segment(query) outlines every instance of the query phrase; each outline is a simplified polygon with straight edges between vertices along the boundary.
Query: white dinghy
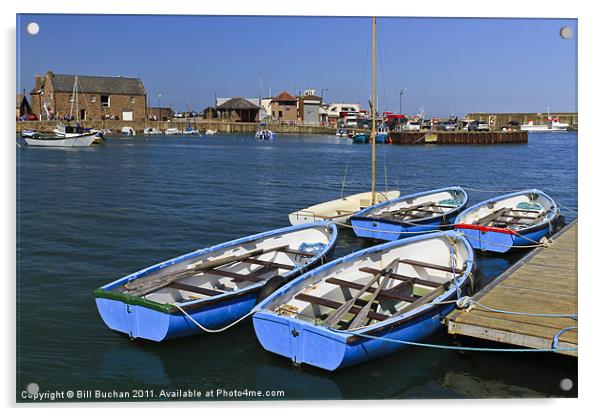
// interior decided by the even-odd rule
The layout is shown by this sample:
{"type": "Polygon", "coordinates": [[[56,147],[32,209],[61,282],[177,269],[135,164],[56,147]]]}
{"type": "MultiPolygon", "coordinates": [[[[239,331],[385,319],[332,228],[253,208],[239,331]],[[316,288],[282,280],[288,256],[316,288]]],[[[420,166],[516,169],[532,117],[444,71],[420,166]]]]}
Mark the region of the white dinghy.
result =
{"type": "MultiPolygon", "coordinates": [[[[371,192],[364,192],[329,201],[308,207],[298,211],[289,214],[289,220],[292,225],[323,220],[331,220],[340,223],[346,223],[350,217],[361,210],[373,205],[371,192]]],[[[388,201],[399,197],[400,191],[387,191],[385,192],[375,192],[376,203],[388,201]]]]}

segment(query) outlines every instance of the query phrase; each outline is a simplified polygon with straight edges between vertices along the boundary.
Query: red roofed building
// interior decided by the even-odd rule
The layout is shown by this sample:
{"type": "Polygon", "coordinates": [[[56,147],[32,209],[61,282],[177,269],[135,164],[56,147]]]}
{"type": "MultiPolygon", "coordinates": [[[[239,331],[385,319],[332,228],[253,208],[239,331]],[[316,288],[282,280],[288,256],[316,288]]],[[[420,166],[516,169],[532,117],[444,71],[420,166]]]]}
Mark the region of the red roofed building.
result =
{"type": "Polygon", "coordinates": [[[272,118],[274,120],[290,122],[296,123],[298,119],[297,112],[297,98],[285,91],[273,98],[271,102],[272,118]]]}

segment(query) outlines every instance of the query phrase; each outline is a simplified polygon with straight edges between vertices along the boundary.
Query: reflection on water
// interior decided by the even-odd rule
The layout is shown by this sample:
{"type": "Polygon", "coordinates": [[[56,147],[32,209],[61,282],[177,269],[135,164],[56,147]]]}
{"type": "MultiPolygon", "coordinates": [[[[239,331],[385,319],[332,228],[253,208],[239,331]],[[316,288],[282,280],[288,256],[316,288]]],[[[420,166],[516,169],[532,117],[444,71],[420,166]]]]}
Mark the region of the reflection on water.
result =
{"type": "MultiPolygon", "coordinates": [[[[525,397],[576,396],[576,387],[567,393],[559,389],[559,379],[570,378],[576,383],[576,360],[551,354],[461,353],[412,347],[396,354],[333,373],[307,367],[294,368],[289,360],[268,353],[260,347],[248,323],[214,336],[203,335],[159,344],[132,341],[107,329],[97,314],[91,291],[101,285],[146,266],[198,248],[287,225],[287,214],[300,208],[339,197],[344,177],[346,194],[370,190],[370,146],[352,145],[349,140],[331,137],[280,135],[274,143],[257,142],[252,136],[236,135],[195,138],[171,137],[108,139],[105,145],[83,150],[17,148],[18,212],[18,336],[17,381],[19,388],[34,381],[44,389],[78,389],[82,386],[101,389],[176,388],[284,390],[290,399],[485,397],[525,397]]],[[[380,146],[378,181],[384,189],[383,154],[386,148],[388,186],[398,185],[403,194],[452,185],[483,189],[520,189],[536,187],[546,191],[564,205],[576,208],[576,137],[575,133],[532,136],[528,145],[481,146],[380,146]]],[[[483,287],[527,253],[520,251],[504,256],[478,254],[480,283],[483,287]]],[[[343,229],[332,257],[341,256],[375,243],[356,239],[351,230],[343,229]]],[[[456,341],[442,332],[426,342],[448,345],[456,341]]],[[[496,194],[469,191],[471,205],[496,194]]],[[[564,211],[569,221],[575,214],[564,211]]]]}

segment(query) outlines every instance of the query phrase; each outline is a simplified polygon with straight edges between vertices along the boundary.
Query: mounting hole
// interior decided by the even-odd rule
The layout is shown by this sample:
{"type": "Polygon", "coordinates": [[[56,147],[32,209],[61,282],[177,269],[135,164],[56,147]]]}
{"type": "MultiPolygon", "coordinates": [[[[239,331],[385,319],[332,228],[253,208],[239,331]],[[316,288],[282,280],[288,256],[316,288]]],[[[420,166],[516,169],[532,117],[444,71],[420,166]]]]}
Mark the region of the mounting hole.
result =
{"type": "Polygon", "coordinates": [[[35,22],[30,22],[27,26],[26,28],[27,32],[31,35],[36,35],[38,34],[40,29],[39,25],[35,22]]]}
{"type": "Polygon", "coordinates": [[[572,28],[568,26],[565,26],[560,29],[560,35],[563,39],[567,39],[571,38],[573,34],[572,32],[572,28]]]}

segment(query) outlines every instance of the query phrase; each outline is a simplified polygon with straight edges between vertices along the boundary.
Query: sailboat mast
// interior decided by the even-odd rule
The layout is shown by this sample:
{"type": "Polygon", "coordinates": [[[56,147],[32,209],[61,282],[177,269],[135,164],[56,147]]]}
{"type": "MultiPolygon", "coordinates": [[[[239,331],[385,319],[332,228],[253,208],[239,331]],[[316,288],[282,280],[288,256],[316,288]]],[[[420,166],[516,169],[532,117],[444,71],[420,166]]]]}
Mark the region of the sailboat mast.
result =
{"type": "Polygon", "coordinates": [[[371,200],[373,206],[376,202],[376,103],[375,99],[376,95],[376,17],[372,17],[372,94],[371,98],[372,103],[371,107],[372,113],[371,141],[372,149],[372,195],[371,200]]]}

